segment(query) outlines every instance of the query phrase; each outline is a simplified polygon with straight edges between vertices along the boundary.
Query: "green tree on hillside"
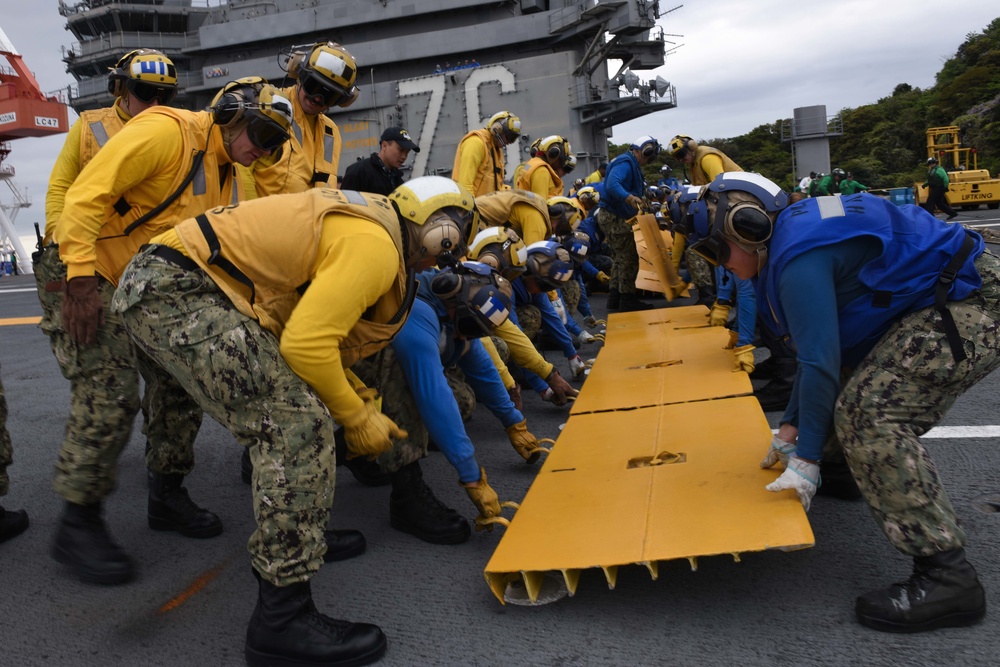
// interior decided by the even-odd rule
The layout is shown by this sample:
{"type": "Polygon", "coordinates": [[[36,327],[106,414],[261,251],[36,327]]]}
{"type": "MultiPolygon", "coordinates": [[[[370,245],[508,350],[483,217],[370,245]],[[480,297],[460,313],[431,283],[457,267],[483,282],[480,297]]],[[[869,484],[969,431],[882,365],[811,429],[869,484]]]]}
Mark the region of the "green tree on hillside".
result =
{"type": "MultiPolygon", "coordinates": [[[[875,103],[841,111],[844,135],[831,141],[831,163],[853,173],[858,180],[872,188],[906,186],[923,178],[927,128],[957,124],[962,130],[963,145],[976,149],[979,167],[997,177],[1000,170],[1000,18],[996,18],[982,33],[971,33],[936,75],[934,87],[924,90],[900,82],[888,96],[875,103]]],[[[722,150],[745,170],[759,172],[790,191],[798,179],[791,171],[791,145],[781,143],[781,126],[786,120],[759,126],[740,137],[707,139],[702,142],[722,150]]],[[[682,173],[682,166],[669,157],[663,156],[645,168],[647,182],[658,180],[661,164],[670,164],[678,178],[682,173]]],[[[627,145],[610,147],[612,157],[627,149],[627,145]]]]}

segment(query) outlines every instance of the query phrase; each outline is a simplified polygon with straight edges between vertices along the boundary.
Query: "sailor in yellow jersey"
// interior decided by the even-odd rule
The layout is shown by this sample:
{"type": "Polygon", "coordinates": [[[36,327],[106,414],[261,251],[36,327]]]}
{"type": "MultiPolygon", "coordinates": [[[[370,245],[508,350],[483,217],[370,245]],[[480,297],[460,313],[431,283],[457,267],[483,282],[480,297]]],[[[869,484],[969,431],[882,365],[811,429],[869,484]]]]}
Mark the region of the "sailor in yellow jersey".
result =
{"type": "MultiPolygon", "coordinates": [[[[332,107],[348,107],[358,98],[359,90],[356,85],[357,65],[354,57],[342,46],[333,42],[312,44],[306,51],[293,51],[286,65],[288,76],[296,80],[295,84],[281,90],[279,94],[292,101],[293,117],[290,141],[278,151],[255,162],[250,168],[253,184],[244,183],[247,198],[276,194],[301,192],[314,187],[337,187],[337,177],[342,146],[340,131],[336,124],[325,112],[332,107]]],[[[242,177],[247,170],[237,169],[242,177]]]]}
{"type": "Polygon", "coordinates": [[[385,652],[386,636],[374,625],[333,620],[317,612],[308,581],[321,567],[326,546],[324,538],[334,494],[334,424],[342,425],[350,456],[376,457],[408,434],[380,412],[378,395],[344,370],[354,362],[385,347],[403,325],[416,292],[415,270],[428,268],[442,251],[461,248],[460,231],[473,202],[463,209],[453,205],[433,210],[420,205],[429,181],[444,181],[460,196],[457,185],[442,177],[424,177],[408,182],[410,196],[392,203],[382,195],[325,189],[269,197],[208,211],[152,239],[128,267],[112,304],[137,346],[178,380],[200,405],[252,452],[255,531],[248,546],[259,585],[258,601],[246,634],[246,657],[251,666],[296,660],[311,664],[368,664],[385,652]]]}
{"type": "Polygon", "coordinates": [[[508,227],[514,230],[520,239],[527,245],[548,239],[553,232],[548,213],[547,197],[537,195],[533,192],[522,190],[504,190],[476,197],[476,205],[480,215],[479,229],[469,230],[468,239],[469,244],[479,232],[492,226],[508,227]]]}
{"type": "MultiPolygon", "coordinates": [[[[33,257],[33,268],[43,315],[40,326],[47,335],[64,375],[73,382],[73,392],[81,389],[75,381],[75,342],[67,336],[61,321],[62,295],[61,286],[67,274],[52,239],[64,207],[66,192],[93,157],[131,119],[146,109],[171,102],[177,93],[177,77],[174,65],[168,57],[154,49],[137,49],[124,55],[109,72],[108,91],[116,97],[112,107],[83,111],[70,130],[52,171],[46,196],[46,223],[42,247],[33,257]]],[[[168,474],[179,471],[183,475],[193,468],[194,457],[193,444],[200,421],[200,409],[191,415],[183,406],[165,405],[163,409],[149,410],[145,402],[151,390],[152,378],[147,378],[143,399],[144,433],[157,444],[147,445],[147,463],[150,479],[150,507],[157,518],[167,518],[167,524],[183,534],[207,535],[221,531],[222,525],[218,518],[193,504],[182,486],[164,483],[168,474]]]]}
{"type": "Polygon", "coordinates": [[[570,171],[575,165],[575,161],[569,141],[558,135],[551,135],[543,139],[535,156],[530,159],[525,169],[521,171],[514,185],[515,189],[531,191],[543,199],[564,195],[564,186],[561,176],[570,171]]]}
{"type": "MultiPolygon", "coordinates": [[[[187,427],[170,436],[195,439],[202,412],[176,382],[136,352],[117,315],[110,311],[110,300],[122,271],[142,243],[188,216],[232,201],[233,162],[248,164],[287,141],[291,105],[273,87],[256,79],[230,83],[217,106],[211,111],[194,112],[157,106],[133,118],[89,161],[69,189],[53,236],[66,269],[60,342],[67,352],[63,372],[71,381],[71,409],[65,438],[57,463],[55,489],[67,502],[57,529],[52,555],[86,580],[106,584],[124,583],[134,575],[131,561],[109,535],[102,517],[102,501],[114,489],[116,460],[129,438],[132,421],[139,408],[138,367],[147,381],[147,403],[152,414],[168,409],[191,420],[187,427]]],[[[177,531],[192,537],[211,537],[223,530],[218,518],[192,504],[181,484],[193,461],[172,460],[151,451],[150,460],[166,460],[171,467],[162,471],[151,490],[148,517],[150,528],[177,531]],[[178,502],[168,507],[162,502],[165,493],[178,502]]],[[[150,444],[157,447],[166,438],[150,434],[150,444]]]]}
{"type": "Polygon", "coordinates": [[[506,146],[517,141],[521,131],[521,123],[518,117],[507,111],[502,111],[493,115],[487,122],[484,128],[471,131],[463,137],[457,148],[451,178],[477,197],[486,193],[504,189],[506,177],[506,155],[504,150],[506,146]]]}

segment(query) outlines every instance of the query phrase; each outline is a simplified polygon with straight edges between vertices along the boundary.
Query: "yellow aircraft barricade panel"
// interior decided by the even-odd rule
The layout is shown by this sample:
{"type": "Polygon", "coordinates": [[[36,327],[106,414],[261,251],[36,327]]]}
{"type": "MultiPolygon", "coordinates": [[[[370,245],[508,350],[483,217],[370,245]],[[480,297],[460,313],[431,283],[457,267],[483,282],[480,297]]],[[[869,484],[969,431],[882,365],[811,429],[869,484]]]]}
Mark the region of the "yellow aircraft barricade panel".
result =
{"type": "Polygon", "coordinates": [[[679,306],[622,313],[614,313],[609,316],[606,334],[606,342],[609,343],[615,331],[627,330],[647,326],[660,326],[669,329],[699,328],[708,326],[709,318],[709,309],[701,304],[691,306],[679,306]]]}
{"type": "Polygon", "coordinates": [[[600,351],[590,371],[585,387],[572,406],[570,416],[594,412],[687,402],[742,395],[753,392],[747,373],[734,371],[733,352],[723,349],[730,337],[724,327],[671,328],[669,324],[641,324],[619,328],[616,314],[609,322],[605,347],[600,351]]]}
{"type": "Polygon", "coordinates": [[[687,559],[694,565],[698,556],[729,554],[739,560],[739,553],[772,549],[794,549],[812,546],[814,538],[801,504],[793,493],[775,494],[764,489],[781,471],[759,469],[759,461],[770,439],[770,430],[758,403],[750,396],[622,411],[575,415],[570,419],[485,569],[486,580],[502,602],[506,583],[517,577],[535,581],[542,572],[561,571],[572,595],[581,569],[602,568],[612,588],[618,565],[644,564],[655,579],[658,560],[687,559]]]}
{"type": "MultiPolygon", "coordinates": [[[[672,301],[676,290],[685,285],[672,265],[670,249],[674,239],[668,231],[660,230],[654,214],[642,214],[634,218],[639,228],[635,233],[635,240],[639,257],[639,273],[636,280],[636,288],[662,292],[668,301],[672,301]],[[667,289],[668,285],[675,289],[667,289]]],[[[690,295],[686,287],[677,294],[686,297],[690,295]]]]}

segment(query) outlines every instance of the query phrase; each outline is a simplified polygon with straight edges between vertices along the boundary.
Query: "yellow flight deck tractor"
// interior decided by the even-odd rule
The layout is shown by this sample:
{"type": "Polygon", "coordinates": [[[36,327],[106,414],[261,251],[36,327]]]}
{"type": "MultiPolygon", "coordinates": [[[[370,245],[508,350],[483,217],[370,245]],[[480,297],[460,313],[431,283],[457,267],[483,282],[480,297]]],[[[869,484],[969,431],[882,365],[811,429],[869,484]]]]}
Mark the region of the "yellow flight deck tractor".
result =
{"type": "MultiPolygon", "coordinates": [[[[1000,178],[991,178],[987,169],[978,169],[978,157],[975,149],[961,146],[960,135],[960,128],[956,126],[945,126],[927,129],[927,155],[938,159],[940,164],[948,173],[949,185],[946,197],[950,206],[965,209],[973,209],[984,203],[991,209],[1000,208],[1000,178]]],[[[918,181],[914,186],[915,203],[921,205],[928,200],[928,188],[918,181]]]]}

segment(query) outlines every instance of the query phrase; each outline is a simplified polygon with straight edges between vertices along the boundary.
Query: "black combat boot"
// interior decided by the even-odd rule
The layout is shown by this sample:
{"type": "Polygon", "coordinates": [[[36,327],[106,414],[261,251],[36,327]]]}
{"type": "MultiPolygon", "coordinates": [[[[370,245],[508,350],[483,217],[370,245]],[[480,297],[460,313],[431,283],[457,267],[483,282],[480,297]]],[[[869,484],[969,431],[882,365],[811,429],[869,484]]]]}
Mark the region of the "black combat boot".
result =
{"type": "Polygon", "coordinates": [[[134,569],[131,560],[118,545],[114,543],[106,528],[101,515],[102,509],[100,502],[84,505],[67,502],[58,527],[51,554],[57,561],[70,567],[84,581],[101,584],[121,584],[133,579],[134,569]]]}
{"type": "Polygon", "coordinates": [[[774,369],[775,378],[760,389],[753,391],[763,411],[784,411],[791,397],[791,393],[794,383],[797,367],[797,360],[793,357],[787,358],[774,358],[774,369]]]}
{"type": "Polygon", "coordinates": [[[621,296],[619,290],[612,288],[609,291],[609,295],[606,304],[606,308],[609,310],[618,310],[620,307],[621,296]]]}
{"type": "Polygon", "coordinates": [[[439,501],[423,480],[419,462],[414,462],[391,474],[392,491],[390,497],[390,523],[394,528],[414,535],[424,541],[435,544],[458,544],[466,541],[471,533],[469,525],[465,518],[439,501]]]}
{"type": "Polygon", "coordinates": [[[620,299],[620,312],[628,312],[645,310],[655,308],[652,304],[639,300],[637,294],[633,292],[622,293],[620,299]]]}
{"type": "Polygon", "coordinates": [[[175,531],[186,537],[199,538],[209,538],[223,533],[222,521],[215,514],[196,505],[190,498],[187,490],[182,486],[184,475],[178,474],[153,473],[148,496],[148,524],[151,529],[165,531],[175,531]]]}
{"type": "Polygon", "coordinates": [[[342,465],[350,471],[356,480],[368,486],[384,486],[390,484],[390,478],[388,473],[382,470],[378,462],[361,456],[348,459],[346,439],[343,428],[339,428],[335,431],[336,459],[337,467],[342,465]]]}
{"type": "Polygon", "coordinates": [[[768,358],[759,363],[755,364],[755,369],[749,375],[750,380],[754,381],[761,380],[771,380],[776,379],[778,370],[775,356],[769,356],[768,358]]]}
{"type": "Polygon", "coordinates": [[[861,498],[862,494],[846,461],[830,461],[823,459],[820,464],[820,478],[822,482],[817,491],[817,495],[821,495],[846,500],[856,500],[861,498]]]}
{"type": "Polygon", "coordinates": [[[328,529],[323,532],[328,549],[324,555],[324,562],[328,563],[346,560],[363,554],[366,549],[366,540],[361,532],[356,530],[342,530],[328,529]]]}
{"type": "Polygon", "coordinates": [[[6,510],[0,505],[0,543],[8,540],[20,534],[26,530],[29,524],[28,516],[25,510],[6,510]]]}
{"type": "Polygon", "coordinates": [[[880,631],[904,633],[928,631],[938,628],[968,626],[977,623],[986,615],[985,594],[974,569],[965,557],[964,549],[960,548],[925,557],[915,557],[913,573],[907,581],[894,584],[886,589],[870,592],[856,599],[856,613],[860,624],[880,631]]]}
{"type": "Polygon", "coordinates": [[[264,580],[254,571],[259,587],[258,601],[248,625],[245,646],[245,660],[250,667],[294,666],[316,665],[354,667],[374,663],[385,654],[387,642],[384,633],[377,625],[337,620],[320,613],[314,605],[309,581],[278,587],[264,580]]]}

